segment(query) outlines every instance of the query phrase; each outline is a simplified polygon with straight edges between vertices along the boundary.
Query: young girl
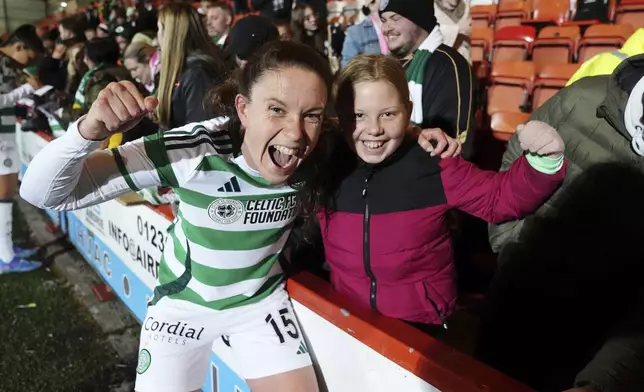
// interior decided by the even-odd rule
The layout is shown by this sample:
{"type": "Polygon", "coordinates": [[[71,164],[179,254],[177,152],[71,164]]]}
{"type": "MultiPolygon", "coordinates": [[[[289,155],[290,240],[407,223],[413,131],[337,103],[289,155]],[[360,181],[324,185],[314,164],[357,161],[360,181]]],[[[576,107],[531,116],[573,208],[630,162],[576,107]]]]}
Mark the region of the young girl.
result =
{"type": "Polygon", "coordinates": [[[213,340],[227,334],[243,375],[254,392],[292,391],[307,392],[319,390],[309,355],[297,351],[305,343],[284,287],[284,278],[278,259],[302,200],[307,200],[290,184],[302,182],[305,174],[312,173],[318,158],[311,155],[320,138],[331,75],[325,60],[311,48],[297,43],[275,41],[262,48],[237,75],[236,86],[224,85],[218,92],[219,105],[230,111],[230,121],[242,124],[241,155],[235,156],[227,136],[228,118],[222,117],[186,126],[132,142],[109,151],[95,151],[105,137],[130,129],[145,115],[155,109],[157,102],[153,97],[144,98],[132,83],[112,84],[103,91],[86,116],[71,126],[64,136],[52,142],[33,159],[23,181],[20,193],[24,199],[41,208],[65,210],[87,207],[145,187],[172,186],[181,201],[177,218],[169,230],[169,238],[159,270],[159,281],[142,327],[136,391],[183,392],[199,390],[205,381],[213,340]]]}
{"type": "Polygon", "coordinates": [[[521,143],[527,154],[504,173],[487,172],[460,158],[441,159],[426,154],[409,135],[409,120],[412,107],[404,71],[394,58],[369,54],[356,57],[340,74],[337,87],[336,107],[345,143],[339,143],[330,160],[333,165],[327,168],[329,186],[323,189],[318,216],[321,226],[326,260],[331,268],[331,278],[335,289],[384,314],[412,322],[445,326],[446,320],[453,312],[456,298],[455,275],[452,246],[445,216],[449,208],[457,208],[491,222],[515,219],[533,211],[558,187],[564,176],[563,142],[555,130],[543,123],[531,122],[518,130],[521,143]]]}

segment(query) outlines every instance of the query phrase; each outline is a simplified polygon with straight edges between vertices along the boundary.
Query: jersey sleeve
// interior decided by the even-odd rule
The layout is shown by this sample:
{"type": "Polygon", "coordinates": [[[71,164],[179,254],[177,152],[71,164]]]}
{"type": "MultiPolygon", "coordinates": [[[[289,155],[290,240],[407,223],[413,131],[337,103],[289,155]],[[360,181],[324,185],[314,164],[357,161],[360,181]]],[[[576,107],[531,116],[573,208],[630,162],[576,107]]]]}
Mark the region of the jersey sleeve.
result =
{"type": "Polygon", "coordinates": [[[160,185],[176,188],[182,186],[193,174],[205,156],[232,154],[233,150],[231,140],[226,128],[228,120],[225,116],[198,123],[193,123],[168,131],[158,133],[124,145],[112,150],[120,172],[132,190],[137,191],[149,186],[150,176],[154,177],[160,185]],[[146,160],[134,159],[128,159],[130,155],[145,156],[146,160]]]}

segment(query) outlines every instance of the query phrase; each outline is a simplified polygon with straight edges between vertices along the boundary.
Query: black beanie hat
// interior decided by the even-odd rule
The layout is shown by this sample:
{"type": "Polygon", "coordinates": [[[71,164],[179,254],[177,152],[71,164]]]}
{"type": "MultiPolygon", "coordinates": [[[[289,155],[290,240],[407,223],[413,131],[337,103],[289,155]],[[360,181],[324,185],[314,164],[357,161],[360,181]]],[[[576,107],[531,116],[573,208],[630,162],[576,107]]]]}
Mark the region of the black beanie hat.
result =
{"type": "Polygon", "coordinates": [[[400,15],[416,24],[430,34],[437,24],[434,12],[434,1],[426,0],[381,0],[380,7],[380,16],[385,12],[393,12],[400,15]]]}

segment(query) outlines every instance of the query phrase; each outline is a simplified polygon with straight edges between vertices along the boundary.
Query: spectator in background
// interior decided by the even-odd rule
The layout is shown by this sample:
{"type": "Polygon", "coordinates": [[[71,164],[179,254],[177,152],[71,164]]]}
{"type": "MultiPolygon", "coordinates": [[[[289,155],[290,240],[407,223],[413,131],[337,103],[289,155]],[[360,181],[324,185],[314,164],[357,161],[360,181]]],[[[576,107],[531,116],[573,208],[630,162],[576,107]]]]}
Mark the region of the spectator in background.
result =
{"type": "Polygon", "coordinates": [[[609,75],[613,73],[616,68],[620,65],[622,61],[631,56],[644,54],[644,28],[640,28],[631,35],[621,49],[602,53],[596,55],[582,64],[581,66],[568,82],[566,86],[568,86],[580,79],[584,77],[602,75],[609,75]]]}
{"type": "Polygon", "coordinates": [[[406,70],[413,106],[411,122],[424,129],[431,128],[440,128],[450,136],[459,140],[463,145],[463,157],[470,160],[473,155],[473,141],[472,132],[475,122],[475,86],[473,82],[475,78],[468,62],[455,49],[443,44],[442,35],[434,13],[434,6],[432,2],[419,2],[415,0],[390,0],[381,2],[380,13],[383,24],[382,29],[391,53],[401,60],[406,70]]]}
{"type": "Polygon", "coordinates": [[[317,22],[321,30],[326,30],[327,26],[328,13],[327,4],[327,0],[300,0],[295,2],[296,5],[307,5],[311,6],[316,16],[317,22]]]}
{"type": "Polygon", "coordinates": [[[133,31],[131,27],[127,25],[120,25],[115,28],[114,32],[116,41],[122,53],[124,52],[127,47],[131,42],[133,35],[133,31]]]}
{"type": "MultiPolygon", "coordinates": [[[[77,17],[70,17],[61,21],[59,28],[60,37],[51,56],[45,57],[40,66],[40,73],[42,82],[46,85],[50,85],[58,90],[73,94],[79,80],[74,78],[77,76],[76,70],[78,69],[78,54],[82,48],[85,41],[85,22],[77,17]]],[[[80,62],[82,65],[82,56],[80,62]]]]}
{"type": "Polygon", "coordinates": [[[466,0],[434,0],[435,15],[443,36],[443,43],[457,50],[470,63],[471,19],[469,2],[466,0]]]}
{"type": "Polygon", "coordinates": [[[228,3],[221,1],[210,5],[206,12],[206,16],[208,32],[218,47],[225,48],[229,32],[233,22],[234,14],[233,10],[228,3]]]}
{"type": "Polygon", "coordinates": [[[124,65],[129,72],[132,78],[143,85],[150,94],[155,90],[155,81],[150,69],[150,61],[156,50],[150,45],[140,42],[137,43],[132,43],[126,50],[123,57],[124,61],[124,65]]]}
{"type": "Polygon", "coordinates": [[[291,26],[293,33],[293,39],[297,42],[303,43],[312,47],[319,53],[326,58],[325,41],[326,41],[325,30],[320,30],[318,22],[318,17],[314,8],[308,4],[298,4],[293,8],[291,19],[291,26]]]}
{"type": "Polygon", "coordinates": [[[254,10],[259,11],[260,15],[269,19],[270,20],[291,20],[291,11],[293,7],[293,0],[251,0],[251,4],[254,10]]]}
{"type": "Polygon", "coordinates": [[[125,9],[119,6],[115,6],[112,10],[109,20],[109,25],[111,26],[112,30],[114,30],[119,26],[121,26],[127,23],[127,21],[125,9]]]}
{"type": "MultiPolygon", "coordinates": [[[[134,82],[127,70],[117,64],[121,55],[119,46],[113,38],[109,37],[91,41],[86,44],[84,61],[89,69],[82,78],[74,99],[74,121],[87,112],[100,93],[108,84],[127,80],[134,82]]],[[[107,148],[113,148],[121,144],[156,132],[157,128],[150,119],[146,118],[130,131],[124,134],[120,133],[114,135],[109,138],[107,148]]],[[[141,85],[137,84],[142,94],[147,95],[148,93],[141,85]]]]}
{"type": "Polygon", "coordinates": [[[379,10],[380,0],[373,0],[363,7],[363,12],[367,17],[361,22],[348,28],[346,32],[346,36],[343,45],[341,59],[341,66],[344,67],[355,57],[360,54],[388,54],[389,52],[385,38],[382,32],[382,24],[379,14],[379,10]]]}
{"type": "Polygon", "coordinates": [[[97,37],[97,32],[95,27],[87,25],[85,29],[84,34],[86,40],[89,41],[97,37]]]}
{"type": "Polygon", "coordinates": [[[280,40],[289,41],[293,39],[293,33],[289,21],[281,20],[275,20],[274,23],[277,29],[279,34],[280,40]]]}
{"type": "Polygon", "coordinates": [[[41,40],[43,44],[44,50],[44,56],[51,56],[54,50],[56,44],[56,40],[57,40],[59,36],[59,32],[57,29],[53,29],[41,35],[41,40]]]}
{"type": "Polygon", "coordinates": [[[81,42],[85,41],[85,35],[84,33],[86,25],[83,20],[76,16],[72,16],[64,19],[60,22],[59,28],[60,38],[63,42],[68,44],[70,43],[81,42]]]}
{"type": "Polygon", "coordinates": [[[226,50],[226,58],[229,65],[233,64],[241,69],[245,65],[251,55],[267,42],[279,39],[279,34],[277,28],[267,19],[263,17],[251,15],[241,19],[235,24],[231,30],[229,38],[229,44],[226,50]]]}
{"type": "Polygon", "coordinates": [[[110,35],[110,29],[108,25],[102,23],[100,24],[99,24],[96,30],[96,37],[98,38],[102,38],[109,37],[110,35]]]}
{"type": "Polygon", "coordinates": [[[152,33],[150,32],[141,32],[135,34],[131,41],[131,44],[138,43],[142,43],[146,44],[150,46],[154,46],[153,43],[154,38],[147,34],[152,33]]]}
{"type": "Polygon", "coordinates": [[[0,92],[2,100],[0,107],[0,161],[4,164],[0,165],[0,274],[12,272],[21,272],[30,271],[40,267],[41,263],[25,259],[36,254],[36,250],[19,248],[13,244],[12,236],[13,218],[13,199],[17,189],[20,160],[17,149],[15,131],[16,121],[13,107],[18,100],[33,92],[35,87],[39,87],[40,83],[32,76],[29,84],[22,84],[23,75],[21,68],[29,65],[43,53],[44,49],[34,27],[30,25],[22,25],[16,29],[0,47],[0,92]]]}
{"type": "Polygon", "coordinates": [[[204,106],[204,99],[208,91],[223,79],[226,69],[222,53],[211,40],[200,15],[197,10],[187,3],[169,3],[160,10],[158,25],[158,39],[161,49],[161,69],[157,92],[159,103],[157,110],[158,121],[163,128],[175,128],[192,122],[201,121],[211,118],[204,106]]]}
{"type": "Polygon", "coordinates": [[[140,2],[136,5],[138,17],[137,22],[137,26],[140,31],[157,31],[157,24],[158,14],[153,4],[155,2],[152,0],[144,0],[142,3],[140,2]]]}

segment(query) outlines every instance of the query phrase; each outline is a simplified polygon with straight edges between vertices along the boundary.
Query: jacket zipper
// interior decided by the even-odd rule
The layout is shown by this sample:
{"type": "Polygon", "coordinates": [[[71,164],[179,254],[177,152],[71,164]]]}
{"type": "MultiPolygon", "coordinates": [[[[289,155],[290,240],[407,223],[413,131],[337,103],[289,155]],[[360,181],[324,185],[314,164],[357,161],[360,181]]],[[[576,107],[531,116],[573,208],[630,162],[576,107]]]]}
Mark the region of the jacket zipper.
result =
{"type": "Polygon", "coordinates": [[[368,201],[368,184],[373,173],[370,169],[365,178],[365,182],[362,194],[365,203],[363,223],[363,260],[365,271],[370,279],[370,304],[373,309],[377,311],[377,303],[376,299],[377,285],[375,276],[371,268],[370,259],[370,213],[368,201]]]}
{"type": "Polygon", "coordinates": [[[442,325],[442,326],[446,331],[448,328],[447,319],[441,313],[437,305],[432,298],[428,294],[426,289],[424,289],[425,291],[425,296],[429,301],[435,310],[441,321],[442,325]]]}

